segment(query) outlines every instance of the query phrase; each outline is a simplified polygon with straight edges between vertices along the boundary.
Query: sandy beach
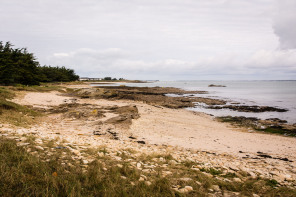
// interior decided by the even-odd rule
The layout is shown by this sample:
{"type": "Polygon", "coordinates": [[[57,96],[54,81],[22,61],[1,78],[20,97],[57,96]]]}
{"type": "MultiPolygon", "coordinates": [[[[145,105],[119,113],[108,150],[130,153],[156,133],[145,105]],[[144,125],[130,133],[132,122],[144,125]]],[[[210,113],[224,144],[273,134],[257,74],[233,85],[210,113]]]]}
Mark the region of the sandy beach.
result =
{"type": "MultiPolygon", "coordinates": [[[[185,109],[177,109],[164,107],[156,104],[150,104],[140,101],[120,99],[83,98],[57,91],[45,92],[22,92],[18,93],[12,101],[22,105],[29,106],[46,114],[38,118],[38,123],[27,128],[22,128],[9,125],[2,125],[0,132],[14,132],[18,135],[34,135],[39,141],[46,140],[56,140],[65,143],[69,146],[69,150],[78,155],[75,159],[81,159],[87,163],[93,161],[93,158],[79,154],[89,148],[102,148],[108,151],[108,155],[115,160],[123,160],[117,156],[126,150],[134,152],[133,158],[137,160],[138,157],[144,158],[148,155],[170,155],[174,158],[171,162],[179,164],[189,162],[196,163],[192,168],[196,170],[211,169],[220,169],[227,174],[242,171],[249,175],[245,178],[239,175],[240,179],[233,179],[240,181],[250,178],[275,179],[281,184],[293,186],[296,179],[296,153],[296,138],[256,132],[254,130],[241,127],[235,127],[229,124],[216,121],[212,116],[202,113],[193,112],[185,109]]],[[[82,93],[93,94],[93,88],[83,85],[75,85],[67,88],[82,88],[82,93]]],[[[139,169],[146,173],[151,172],[150,164],[146,164],[148,169],[139,169]]],[[[131,165],[136,167],[141,164],[135,162],[131,165]]],[[[207,176],[213,176],[207,172],[207,176]]]]}
{"type": "MultiPolygon", "coordinates": [[[[183,109],[172,109],[161,107],[157,107],[142,103],[143,102],[116,100],[114,101],[102,99],[79,99],[75,102],[82,104],[90,104],[96,106],[119,106],[136,105],[139,111],[140,118],[133,119],[129,129],[120,131],[119,129],[120,134],[128,136],[134,136],[150,144],[166,145],[177,146],[183,148],[188,148],[203,151],[213,151],[219,153],[225,153],[243,156],[246,154],[254,154],[261,152],[276,156],[285,157],[294,160],[296,157],[296,138],[276,135],[257,133],[253,131],[242,128],[236,128],[228,124],[215,121],[211,116],[201,113],[193,112],[183,109]]],[[[20,104],[46,108],[72,102],[71,97],[64,96],[57,92],[44,93],[34,92],[30,92],[22,97],[14,100],[16,102],[20,104]]],[[[90,134],[94,131],[90,129],[83,131],[83,128],[78,128],[76,124],[71,125],[67,128],[78,132],[82,132],[90,134]]],[[[60,127],[59,132],[62,132],[62,127],[60,127]]],[[[112,118],[112,113],[108,115],[112,118]]],[[[77,86],[80,88],[83,86],[77,86]]]]}

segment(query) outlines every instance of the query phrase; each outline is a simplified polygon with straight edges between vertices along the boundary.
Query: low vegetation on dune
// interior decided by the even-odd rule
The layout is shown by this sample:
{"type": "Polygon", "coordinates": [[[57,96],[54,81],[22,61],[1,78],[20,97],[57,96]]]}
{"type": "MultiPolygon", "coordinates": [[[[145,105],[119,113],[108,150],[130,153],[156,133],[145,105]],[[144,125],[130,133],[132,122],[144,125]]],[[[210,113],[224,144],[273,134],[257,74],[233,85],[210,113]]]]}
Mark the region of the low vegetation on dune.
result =
{"type": "Polygon", "coordinates": [[[211,194],[219,196],[227,195],[238,196],[251,196],[255,194],[267,196],[294,196],[296,190],[291,188],[281,186],[277,181],[270,179],[253,178],[248,178],[246,173],[242,171],[235,173],[223,173],[221,170],[213,168],[204,168],[199,170],[195,168],[198,164],[191,161],[181,163],[177,163],[171,155],[144,155],[137,157],[132,156],[137,150],[123,150],[117,153],[117,157],[122,159],[113,160],[105,148],[85,148],[80,154],[84,157],[77,158],[77,152],[76,147],[67,143],[56,140],[48,140],[42,139],[42,142],[33,136],[21,136],[1,134],[0,141],[0,196],[207,196],[211,194]],[[139,167],[145,164],[154,165],[159,166],[153,171],[144,171],[139,167]],[[233,179],[244,180],[246,181],[230,181],[233,179]]]}
{"type": "Polygon", "coordinates": [[[10,124],[18,126],[25,126],[34,122],[34,118],[39,115],[38,113],[29,108],[25,106],[20,105],[10,101],[8,100],[11,99],[16,95],[13,91],[6,87],[0,87],[0,121],[1,123],[10,124]]]}

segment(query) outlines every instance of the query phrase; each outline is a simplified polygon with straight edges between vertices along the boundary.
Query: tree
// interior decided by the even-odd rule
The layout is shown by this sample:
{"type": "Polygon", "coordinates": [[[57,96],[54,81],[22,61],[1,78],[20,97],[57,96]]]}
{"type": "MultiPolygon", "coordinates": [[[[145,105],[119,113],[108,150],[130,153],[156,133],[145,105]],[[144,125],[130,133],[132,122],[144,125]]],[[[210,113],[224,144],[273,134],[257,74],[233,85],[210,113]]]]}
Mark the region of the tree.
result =
{"type": "Polygon", "coordinates": [[[12,46],[13,46],[10,42],[6,42],[5,46],[1,41],[0,43],[0,83],[3,84],[8,85],[18,83],[28,85],[35,85],[39,84],[38,73],[38,67],[39,63],[35,60],[34,54],[28,53],[26,48],[17,49],[13,49],[12,46]]]}
{"type": "Polygon", "coordinates": [[[112,78],[110,77],[105,77],[104,80],[112,80],[112,78]]]}
{"type": "Polygon", "coordinates": [[[57,67],[45,66],[41,67],[38,62],[35,58],[33,54],[28,52],[26,48],[20,48],[12,49],[13,45],[9,42],[4,45],[0,41],[0,84],[9,85],[17,84],[32,85],[38,85],[42,82],[65,82],[78,80],[79,76],[75,74],[74,70],[56,66],[57,67]]]}

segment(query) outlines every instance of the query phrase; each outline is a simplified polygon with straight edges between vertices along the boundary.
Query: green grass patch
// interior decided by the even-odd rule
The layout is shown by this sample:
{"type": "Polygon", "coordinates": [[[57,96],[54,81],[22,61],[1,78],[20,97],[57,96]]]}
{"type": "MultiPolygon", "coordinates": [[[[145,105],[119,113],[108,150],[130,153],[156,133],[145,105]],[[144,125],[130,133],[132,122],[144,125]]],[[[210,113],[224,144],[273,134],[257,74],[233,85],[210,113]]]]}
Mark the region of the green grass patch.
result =
{"type": "Polygon", "coordinates": [[[16,85],[9,88],[16,91],[27,91],[38,92],[42,92],[59,91],[64,92],[63,87],[61,86],[53,85],[49,84],[45,84],[38,86],[37,85],[31,86],[22,85],[18,84],[19,85],[16,85]]]}

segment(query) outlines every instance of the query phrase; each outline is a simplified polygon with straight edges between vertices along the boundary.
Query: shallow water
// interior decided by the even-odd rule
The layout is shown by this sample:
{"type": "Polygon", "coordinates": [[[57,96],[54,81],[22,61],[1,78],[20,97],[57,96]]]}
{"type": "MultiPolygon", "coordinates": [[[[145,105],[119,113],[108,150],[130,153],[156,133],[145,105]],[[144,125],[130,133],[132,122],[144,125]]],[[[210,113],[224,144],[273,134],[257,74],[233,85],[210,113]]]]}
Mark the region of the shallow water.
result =
{"type": "Polygon", "coordinates": [[[201,94],[195,95],[200,97],[219,98],[232,102],[238,102],[242,104],[251,105],[270,106],[288,109],[288,112],[265,112],[261,113],[237,112],[232,110],[224,109],[217,110],[205,108],[203,104],[199,104],[197,103],[195,108],[190,108],[190,110],[203,112],[217,116],[224,116],[228,115],[235,116],[255,117],[263,119],[272,118],[277,118],[288,121],[290,123],[296,123],[296,81],[209,81],[204,80],[200,81],[162,81],[151,83],[125,83],[122,85],[142,87],[153,87],[157,86],[162,87],[175,87],[190,90],[197,90],[208,91],[210,94],[201,94]],[[227,87],[207,87],[211,84],[220,85],[224,85],[227,87]]]}

